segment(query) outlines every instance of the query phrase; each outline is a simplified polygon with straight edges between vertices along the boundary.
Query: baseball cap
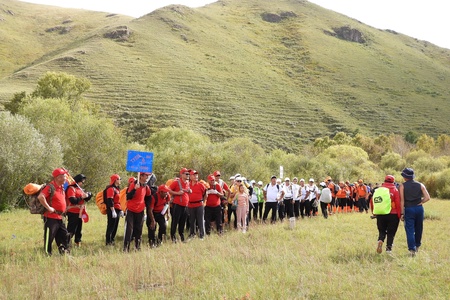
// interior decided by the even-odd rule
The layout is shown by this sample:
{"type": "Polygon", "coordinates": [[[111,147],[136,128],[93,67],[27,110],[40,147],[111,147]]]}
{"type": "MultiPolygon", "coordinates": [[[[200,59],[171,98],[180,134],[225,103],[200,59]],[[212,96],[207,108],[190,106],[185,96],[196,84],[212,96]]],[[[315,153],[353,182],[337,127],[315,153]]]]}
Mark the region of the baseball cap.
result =
{"type": "Polygon", "coordinates": [[[309,182],[314,182],[314,180],[315,179],[311,178],[310,177],[309,182]]]}
{"type": "Polygon", "coordinates": [[[286,176],[285,181],[290,181],[290,178],[287,177],[286,176]]]}
{"type": "Polygon", "coordinates": [[[120,176],[117,174],[113,174],[110,178],[110,185],[115,184],[113,183],[117,180],[120,180],[120,176]]]}
{"type": "Polygon", "coordinates": [[[190,175],[198,174],[199,173],[195,170],[190,170],[190,175]]]}
{"type": "Polygon", "coordinates": [[[262,185],[264,183],[262,181],[258,181],[258,185],[262,185]]]}
{"type": "Polygon", "coordinates": [[[68,171],[66,169],[62,168],[58,168],[54,170],[53,170],[52,174],[52,178],[53,176],[54,178],[60,175],[68,174],[68,171]]]}
{"type": "Polygon", "coordinates": [[[271,179],[277,178],[275,175],[273,175],[272,174],[271,179]]]}
{"type": "Polygon", "coordinates": [[[386,175],[385,179],[384,181],[388,183],[394,183],[395,181],[395,179],[393,175],[386,175]]]}
{"type": "Polygon", "coordinates": [[[182,168],[179,173],[181,174],[188,173],[191,171],[186,168],[182,168]]]}
{"type": "Polygon", "coordinates": [[[221,175],[220,171],[216,170],[215,172],[214,170],[213,176],[221,176],[221,175]]]}
{"type": "Polygon", "coordinates": [[[207,176],[207,180],[210,181],[214,181],[215,179],[214,175],[211,174],[207,176]]]}
{"type": "Polygon", "coordinates": [[[160,192],[169,192],[169,188],[164,184],[162,184],[158,186],[157,191],[160,192]]]}

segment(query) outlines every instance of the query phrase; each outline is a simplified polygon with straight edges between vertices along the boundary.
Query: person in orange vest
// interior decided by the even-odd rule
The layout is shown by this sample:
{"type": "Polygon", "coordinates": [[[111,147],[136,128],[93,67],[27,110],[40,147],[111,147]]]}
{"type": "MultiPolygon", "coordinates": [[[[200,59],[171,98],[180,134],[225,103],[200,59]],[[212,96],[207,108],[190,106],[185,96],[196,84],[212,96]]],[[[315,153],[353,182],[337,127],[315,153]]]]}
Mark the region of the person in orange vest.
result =
{"type": "Polygon", "coordinates": [[[348,185],[347,187],[343,181],[340,181],[339,184],[339,190],[336,194],[336,198],[337,204],[339,208],[338,211],[342,212],[346,212],[347,211],[347,207],[348,199],[350,195],[350,191],[348,185]]]}
{"type": "Polygon", "coordinates": [[[67,229],[70,235],[69,240],[69,248],[70,246],[72,237],[74,236],[74,241],[77,247],[81,247],[82,231],[82,226],[83,222],[80,213],[82,213],[85,208],[85,204],[91,199],[93,193],[85,192],[82,188],[85,182],[86,178],[85,174],[78,174],[73,178],[75,182],[67,187],[66,192],[65,190],[66,195],[67,215],[68,220],[67,229]]]}
{"type": "Polygon", "coordinates": [[[357,195],[359,212],[361,212],[361,213],[365,210],[367,214],[368,212],[368,207],[367,203],[369,195],[367,188],[362,179],[358,179],[358,184],[356,188],[357,192],[356,193],[357,195]]]}
{"type": "Polygon", "coordinates": [[[115,243],[115,237],[117,232],[119,221],[118,216],[123,216],[124,214],[121,207],[120,198],[120,187],[121,179],[118,174],[113,174],[110,178],[110,183],[106,190],[104,203],[105,202],[107,209],[107,218],[106,241],[106,246],[113,246],[115,243]]]}
{"type": "MultiPolygon", "coordinates": [[[[136,251],[141,249],[142,232],[144,221],[144,217],[146,205],[151,199],[151,189],[147,183],[150,173],[142,172],[137,180],[133,180],[127,188],[127,212],[125,221],[126,223],[126,227],[124,239],[124,245],[123,252],[129,252],[132,237],[134,237],[136,251]]],[[[154,223],[153,215],[149,215],[150,219],[152,224],[154,223]]]]}
{"type": "Polygon", "coordinates": [[[151,201],[147,205],[147,215],[152,215],[155,221],[152,227],[150,223],[148,235],[149,239],[149,243],[152,248],[160,246],[166,233],[167,228],[165,216],[168,210],[170,198],[168,194],[169,188],[164,184],[157,186],[157,193],[152,194],[151,201]],[[158,233],[158,237],[156,240],[156,225],[157,223],[159,228],[158,233]]]}
{"type": "Polygon", "coordinates": [[[46,254],[50,256],[52,255],[52,244],[55,239],[60,255],[69,254],[70,252],[68,244],[69,240],[69,235],[66,227],[63,221],[62,215],[66,210],[66,200],[63,185],[67,179],[68,171],[62,168],[57,168],[52,173],[53,181],[46,185],[38,196],[38,199],[42,205],[47,209],[43,216],[44,224],[44,249],[46,254]]]}

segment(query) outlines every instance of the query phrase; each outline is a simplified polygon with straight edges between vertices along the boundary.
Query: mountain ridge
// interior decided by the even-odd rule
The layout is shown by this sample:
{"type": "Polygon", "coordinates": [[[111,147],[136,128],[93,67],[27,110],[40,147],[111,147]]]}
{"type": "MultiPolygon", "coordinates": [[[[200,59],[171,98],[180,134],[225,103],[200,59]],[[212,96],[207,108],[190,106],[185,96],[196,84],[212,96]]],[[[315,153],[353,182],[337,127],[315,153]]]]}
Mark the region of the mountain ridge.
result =
{"type": "MultiPolygon", "coordinates": [[[[62,71],[88,78],[93,86],[85,96],[97,104],[134,138],[138,139],[143,131],[154,132],[163,127],[189,127],[218,141],[236,136],[243,132],[255,142],[267,149],[279,148],[294,150],[318,137],[330,136],[339,131],[350,133],[360,132],[369,135],[396,133],[404,135],[408,131],[433,135],[449,132],[448,108],[450,72],[450,51],[397,33],[391,30],[380,30],[308,2],[288,0],[280,1],[228,0],[213,3],[201,8],[190,8],[179,5],[171,5],[135,19],[101,13],[90,14],[90,29],[82,22],[89,12],[70,10],[74,36],[41,56],[13,71],[6,72],[0,80],[0,102],[6,102],[14,92],[31,91],[44,71],[62,71]],[[339,37],[340,29],[365,39],[362,43],[345,40],[339,37]],[[113,39],[107,35],[121,28],[126,34],[113,39]]],[[[48,40],[65,40],[65,34],[50,32],[40,33],[48,40]]],[[[55,14],[61,22],[68,19],[61,16],[69,10],[57,8],[55,14]]],[[[22,8],[16,1],[0,0],[0,9],[12,3],[22,8]]],[[[55,19],[42,29],[58,25],[55,19]]]]}

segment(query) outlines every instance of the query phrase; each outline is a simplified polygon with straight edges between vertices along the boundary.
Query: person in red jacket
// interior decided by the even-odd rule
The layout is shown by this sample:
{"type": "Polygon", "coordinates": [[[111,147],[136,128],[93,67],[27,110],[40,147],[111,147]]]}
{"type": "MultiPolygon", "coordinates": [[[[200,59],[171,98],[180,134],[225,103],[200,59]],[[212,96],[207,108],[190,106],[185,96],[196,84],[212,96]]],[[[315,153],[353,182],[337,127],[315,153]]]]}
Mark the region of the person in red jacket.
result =
{"type": "Polygon", "coordinates": [[[157,193],[153,194],[150,202],[147,207],[147,214],[148,216],[152,215],[155,221],[153,225],[149,227],[149,243],[152,248],[159,246],[162,243],[163,237],[166,233],[167,228],[165,216],[168,210],[169,203],[170,199],[168,194],[169,188],[164,184],[157,186],[157,193]],[[158,240],[155,235],[156,231],[156,225],[157,223],[159,228],[158,233],[158,240]]]}
{"type": "Polygon", "coordinates": [[[199,236],[200,240],[204,238],[205,231],[204,226],[204,202],[206,195],[206,188],[204,184],[199,181],[198,176],[198,172],[194,170],[190,170],[190,183],[191,193],[189,194],[188,213],[189,217],[190,231],[189,238],[191,239],[195,237],[196,228],[198,228],[199,236]]]}
{"type": "MultiPolygon", "coordinates": [[[[127,202],[126,227],[124,239],[124,245],[123,252],[129,252],[131,239],[133,236],[135,240],[135,249],[139,251],[141,247],[142,231],[144,220],[144,215],[146,206],[146,202],[150,202],[151,190],[147,183],[150,173],[141,172],[139,176],[138,180],[133,180],[127,188],[127,202]]],[[[152,218],[150,223],[155,223],[152,218]]],[[[147,217],[153,218],[152,214],[147,217]]]]}
{"type": "Polygon", "coordinates": [[[77,247],[81,247],[82,230],[82,226],[83,222],[81,216],[85,207],[86,202],[90,200],[93,193],[85,192],[82,188],[87,177],[83,174],[78,174],[73,178],[75,182],[67,187],[66,192],[65,190],[66,195],[67,215],[68,220],[67,229],[70,235],[69,242],[70,247],[72,237],[74,236],[74,240],[77,247]]]}
{"type": "MultiPolygon", "coordinates": [[[[399,192],[395,184],[395,178],[391,175],[386,175],[384,182],[381,186],[389,189],[391,201],[391,210],[389,214],[376,216],[378,232],[379,232],[376,253],[382,253],[382,247],[387,235],[386,248],[386,253],[390,254],[391,253],[394,240],[398,227],[401,215],[400,196],[399,192]]],[[[370,203],[373,211],[373,198],[370,203]]]]}
{"type": "Polygon", "coordinates": [[[173,210],[171,226],[170,233],[172,241],[176,244],[176,237],[175,235],[178,227],[178,232],[180,236],[181,241],[184,242],[185,241],[184,234],[184,228],[186,223],[187,215],[187,208],[189,201],[189,195],[191,192],[189,180],[190,170],[182,168],[179,173],[181,178],[177,178],[169,185],[169,192],[173,197],[173,210]]]}
{"type": "Polygon", "coordinates": [[[106,188],[105,203],[107,207],[107,218],[106,241],[106,246],[113,246],[115,243],[115,237],[117,232],[119,221],[118,216],[123,216],[124,214],[121,207],[120,200],[120,187],[121,179],[118,174],[113,174],[110,178],[110,182],[108,187],[106,188]]]}
{"type": "Polygon", "coordinates": [[[44,250],[50,257],[52,254],[52,244],[55,239],[59,251],[62,255],[70,253],[68,245],[69,239],[69,235],[66,227],[63,221],[62,215],[66,210],[66,203],[65,194],[63,186],[66,180],[66,174],[68,174],[67,170],[61,168],[57,168],[52,173],[53,181],[46,185],[37,198],[47,211],[43,214],[44,226],[44,250]]]}
{"type": "Polygon", "coordinates": [[[223,230],[222,225],[222,219],[223,213],[222,215],[221,197],[223,197],[224,193],[219,183],[215,181],[215,176],[211,174],[207,178],[209,185],[209,187],[206,192],[205,221],[205,230],[207,235],[210,235],[211,231],[211,222],[215,221],[218,235],[222,234],[223,230]]]}

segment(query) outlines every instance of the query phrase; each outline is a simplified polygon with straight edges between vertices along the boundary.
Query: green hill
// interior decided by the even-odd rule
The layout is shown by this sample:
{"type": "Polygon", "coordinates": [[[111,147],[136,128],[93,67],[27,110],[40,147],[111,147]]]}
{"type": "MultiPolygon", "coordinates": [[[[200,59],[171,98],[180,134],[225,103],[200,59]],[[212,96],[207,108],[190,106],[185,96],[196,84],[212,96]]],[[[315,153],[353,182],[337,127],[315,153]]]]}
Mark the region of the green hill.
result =
{"type": "Polygon", "coordinates": [[[213,140],[222,140],[230,137],[247,136],[267,149],[280,148],[292,150],[315,138],[333,134],[338,131],[363,133],[369,135],[395,133],[403,135],[409,131],[435,136],[442,133],[449,134],[450,50],[388,30],[380,30],[308,2],[299,0],[224,0],[196,9],[180,6],[168,6],[137,19],[89,11],[48,7],[9,0],[0,0],[0,76],[0,102],[7,102],[15,92],[32,91],[38,79],[47,71],[61,71],[88,78],[93,88],[84,96],[96,103],[132,136],[138,138],[144,129],[153,132],[168,126],[190,128],[207,135],[213,140]]]}

